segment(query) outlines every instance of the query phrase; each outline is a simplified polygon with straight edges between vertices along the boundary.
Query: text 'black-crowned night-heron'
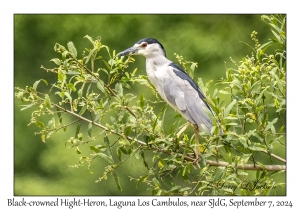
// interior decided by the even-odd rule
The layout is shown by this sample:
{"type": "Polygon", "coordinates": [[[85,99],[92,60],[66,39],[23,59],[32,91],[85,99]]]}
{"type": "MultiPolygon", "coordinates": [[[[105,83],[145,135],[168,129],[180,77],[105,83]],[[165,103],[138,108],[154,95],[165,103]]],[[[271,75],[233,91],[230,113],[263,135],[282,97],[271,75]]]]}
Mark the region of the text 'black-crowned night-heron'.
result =
{"type": "Polygon", "coordinates": [[[198,137],[198,128],[202,128],[203,125],[210,131],[212,127],[212,123],[205,109],[206,109],[214,115],[214,113],[211,108],[207,103],[204,95],[198,86],[186,72],[173,62],[167,59],[165,50],[161,43],[153,38],[146,38],[140,40],[131,47],[118,54],[118,56],[131,55],[142,55],[146,57],[146,69],[147,75],[151,83],[153,84],[160,95],[168,104],[180,113],[183,117],[189,121],[178,133],[177,137],[192,123],[194,127],[196,144],[196,156],[198,159],[199,151],[198,146],[199,142],[198,137]]]}

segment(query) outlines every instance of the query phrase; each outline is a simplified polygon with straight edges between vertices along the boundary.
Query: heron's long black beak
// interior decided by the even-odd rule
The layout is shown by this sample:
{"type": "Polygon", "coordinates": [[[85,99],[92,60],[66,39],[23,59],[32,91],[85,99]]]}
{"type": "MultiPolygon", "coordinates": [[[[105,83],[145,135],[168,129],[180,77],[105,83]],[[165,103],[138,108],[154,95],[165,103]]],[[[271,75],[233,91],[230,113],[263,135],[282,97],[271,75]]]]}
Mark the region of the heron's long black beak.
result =
{"type": "Polygon", "coordinates": [[[135,54],[138,50],[138,49],[134,47],[130,47],[132,48],[129,48],[117,54],[119,55],[116,56],[120,57],[121,56],[125,56],[131,54],[135,54]]]}

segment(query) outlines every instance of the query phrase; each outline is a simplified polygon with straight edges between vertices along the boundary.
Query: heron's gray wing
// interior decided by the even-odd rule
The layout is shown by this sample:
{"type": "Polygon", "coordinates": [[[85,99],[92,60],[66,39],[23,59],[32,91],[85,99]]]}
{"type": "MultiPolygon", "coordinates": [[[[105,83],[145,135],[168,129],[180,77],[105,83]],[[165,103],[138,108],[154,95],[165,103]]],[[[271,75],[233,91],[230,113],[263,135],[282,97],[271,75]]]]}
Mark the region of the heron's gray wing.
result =
{"type": "Polygon", "coordinates": [[[190,84],[195,82],[187,75],[183,76],[185,77],[180,77],[180,73],[179,75],[174,72],[179,71],[171,66],[170,65],[171,71],[169,72],[170,78],[163,81],[162,86],[165,98],[172,107],[181,112],[182,115],[193,124],[197,124],[201,129],[201,124],[203,124],[210,130],[212,126],[211,120],[210,119],[205,111],[205,109],[211,110],[206,106],[208,106],[200,97],[198,92],[195,88],[199,87],[196,85],[195,87],[190,84]],[[192,81],[187,80],[189,79],[192,81]]]}
{"type": "Polygon", "coordinates": [[[214,114],[211,108],[207,103],[205,100],[206,97],[204,95],[201,90],[192,78],[183,70],[177,65],[174,63],[172,63],[168,65],[173,68],[173,72],[179,77],[184,80],[188,81],[195,91],[196,90],[200,98],[203,102],[205,106],[209,109],[210,112],[214,115],[214,114]]]}
{"type": "Polygon", "coordinates": [[[183,81],[176,81],[172,80],[175,78],[171,78],[163,81],[162,86],[163,92],[167,101],[172,107],[181,112],[186,110],[187,109],[186,105],[185,96],[184,92],[181,90],[180,86],[185,85],[181,82],[183,81]]]}

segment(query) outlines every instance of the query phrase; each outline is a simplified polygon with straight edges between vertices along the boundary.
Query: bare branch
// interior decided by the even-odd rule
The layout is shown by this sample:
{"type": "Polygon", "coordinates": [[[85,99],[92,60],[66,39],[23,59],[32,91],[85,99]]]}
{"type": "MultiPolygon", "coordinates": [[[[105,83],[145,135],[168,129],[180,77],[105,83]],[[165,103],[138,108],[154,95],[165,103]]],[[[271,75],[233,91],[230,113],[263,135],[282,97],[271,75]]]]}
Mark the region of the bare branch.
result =
{"type": "MultiPolygon", "coordinates": [[[[264,169],[260,166],[256,164],[257,165],[251,164],[247,164],[243,165],[239,164],[237,166],[238,169],[249,170],[262,170],[264,169]]],[[[286,165],[264,165],[266,170],[269,171],[275,171],[286,170],[286,165]]],[[[219,162],[208,160],[206,160],[206,163],[212,166],[222,166],[226,167],[230,164],[228,162],[224,162],[220,161],[219,162]]]]}
{"type": "Polygon", "coordinates": [[[274,154],[270,153],[268,153],[268,152],[264,150],[265,151],[261,151],[266,154],[267,154],[276,159],[284,163],[286,163],[286,160],[274,154]]]}

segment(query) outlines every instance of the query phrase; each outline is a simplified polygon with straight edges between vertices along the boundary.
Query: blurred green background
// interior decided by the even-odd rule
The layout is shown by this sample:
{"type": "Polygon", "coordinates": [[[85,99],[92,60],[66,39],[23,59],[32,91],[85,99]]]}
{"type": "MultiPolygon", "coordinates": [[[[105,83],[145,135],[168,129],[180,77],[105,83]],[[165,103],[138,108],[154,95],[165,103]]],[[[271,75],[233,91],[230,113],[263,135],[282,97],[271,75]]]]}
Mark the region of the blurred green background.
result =
{"type": "MultiPolygon", "coordinates": [[[[66,46],[68,41],[72,41],[75,45],[79,55],[83,52],[84,48],[91,45],[88,40],[83,38],[86,34],[92,37],[102,36],[102,44],[108,45],[110,49],[119,52],[129,47],[142,38],[151,37],[158,39],[163,45],[170,60],[176,61],[174,53],[182,55],[186,60],[198,62],[198,67],[195,71],[195,78],[201,77],[205,83],[212,78],[215,82],[225,74],[225,61],[227,66],[233,66],[228,57],[232,57],[236,62],[246,55],[251,55],[251,48],[241,42],[254,45],[250,37],[252,31],[257,31],[260,44],[265,42],[273,36],[267,25],[261,21],[261,15],[133,15],[40,15],[14,14],[14,86],[21,87],[32,84],[37,80],[42,78],[47,80],[50,84],[56,79],[54,74],[48,74],[40,68],[41,64],[46,67],[53,66],[50,59],[60,56],[53,49],[55,42],[66,46]]],[[[65,145],[65,141],[75,132],[70,129],[65,133],[61,132],[51,137],[46,144],[42,142],[40,136],[33,133],[39,130],[35,125],[27,126],[30,120],[31,109],[20,111],[20,101],[15,99],[14,116],[14,195],[150,195],[152,191],[147,191],[145,186],[135,187],[136,182],[128,180],[128,175],[138,177],[142,174],[138,160],[130,160],[118,170],[123,192],[118,190],[112,178],[95,184],[96,179],[101,176],[105,165],[100,159],[94,163],[91,169],[94,173],[90,174],[86,167],[76,169],[68,166],[78,163],[79,156],[74,149],[68,149],[65,145]]],[[[145,59],[137,56],[135,63],[130,65],[129,69],[139,68],[138,73],[145,75],[145,59]]],[[[132,94],[144,93],[151,96],[151,91],[133,85],[132,94]]],[[[285,182],[283,175],[279,181],[285,182]]],[[[175,112],[169,108],[167,112],[175,112]]],[[[217,87],[213,86],[211,92],[217,87]]]]}

